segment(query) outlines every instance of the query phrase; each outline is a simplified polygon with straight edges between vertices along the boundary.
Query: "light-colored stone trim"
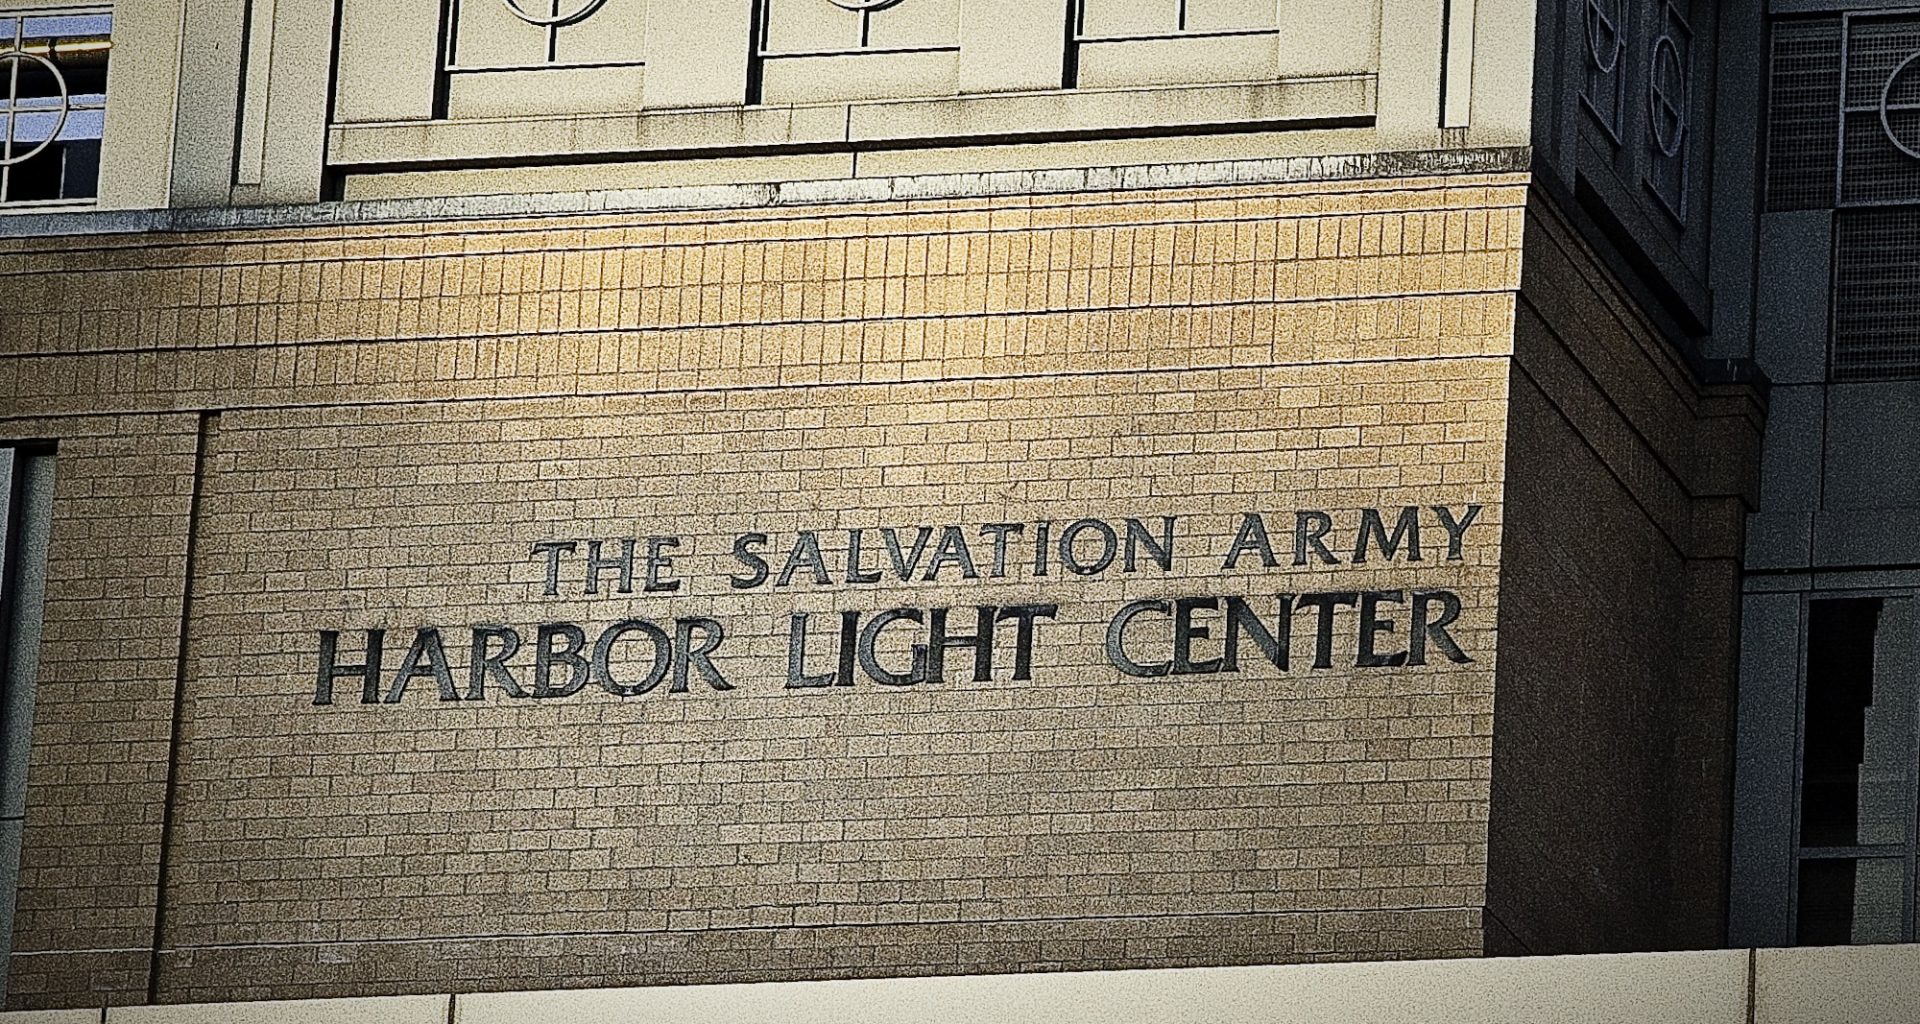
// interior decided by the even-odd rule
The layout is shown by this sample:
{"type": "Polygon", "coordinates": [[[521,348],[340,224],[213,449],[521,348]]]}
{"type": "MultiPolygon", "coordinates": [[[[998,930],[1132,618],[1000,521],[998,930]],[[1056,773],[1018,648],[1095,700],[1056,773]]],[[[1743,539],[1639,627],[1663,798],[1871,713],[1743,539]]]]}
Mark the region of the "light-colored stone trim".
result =
{"type": "Polygon", "coordinates": [[[1314,121],[1370,121],[1376,112],[1373,75],[1346,75],[1257,83],[1031,92],[955,98],[894,100],[590,114],[561,117],[495,117],[334,125],[330,133],[328,164],[338,170],[378,169],[393,166],[486,166],[502,160],[554,159],[564,161],[587,156],[736,153],[772,153],[795,146],[881,146],[975,139],[1057,137],[1064,133],[1162,132],[1169,134],[1216,125],[1286,125],[1314,121]]]}
{"type": "Polygon", "coordinates": [[[294,206],[41,213],[0,216],[0,238],[194,231],[418,221],[441,221],[590,213],[769,208],[871,202],[928,201],[1013,195],[1047,195],[1168,188],[1331,181],[1423,175],[1509,173],[1528,169],[1531,149],[1519,148],[1420,151],[1158,165],[934,175],[533,194],[336,202],[294,206]]]}
{"type": "Polygon", "coordinates": [[[476,1024],[546,1020],[598,1022],[670,1020],[691,1024],[775,1021],[803,1024],[944,1021],[1006,1024],[1155,1021],[1259,1022],[1263,1024],[1459,1024],[1498,1021],[1554,1021],[1560,1024],[1790,1024],[1889,1024],[1910,1021],[1915,998],[1920,1000],[1920,945],[1786,950],[1749,950],[1038,974],[499,993],[0,1013],[0,1024],[254,1024],[358,1024],[368,1021],[476,1024]]]}

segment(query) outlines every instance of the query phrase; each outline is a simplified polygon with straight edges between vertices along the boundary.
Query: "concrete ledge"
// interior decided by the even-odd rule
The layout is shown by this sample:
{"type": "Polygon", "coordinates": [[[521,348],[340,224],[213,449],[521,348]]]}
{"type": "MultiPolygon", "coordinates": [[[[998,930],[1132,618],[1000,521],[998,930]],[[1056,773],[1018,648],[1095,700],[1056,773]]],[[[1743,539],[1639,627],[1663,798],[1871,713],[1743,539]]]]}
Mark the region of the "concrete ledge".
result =
{"type": "Polygon", "coordinates": [[[1911,1024],[1920,1005],[1920,945],[1902,945],[1153,970],[386,997],[0,1013],[0,1024],[457,1024],[524,1024],[531,1021],[601,1024],[1175,1024],[1831,1024],[1911,1024]]]}
{"type": "Polygon", "coordinates": [[[384,997],[0,1013],[0,1024],[439,1024],[521,1024],[532,1021],[603,1024],[1169,1024],[1746,1024],[1913,1024],[1920,1001],[1920,945],[1901,945],[1122,971],[384,997]]]}
{"type": "Polygon", "coordinates": [[[431,995],[215,1004],[189,1004],[162,1006],[108,1008],[105,1013],[105,1024],[446,1024],[452,996],[431,995]]]}
{"type": "Polygon", "coordinates": [[[7,1024],[443,1024],[450,1019],[453,996],[444,995],[269,1001],[240,1003],[118,1007],[90,1009],[0,1012],[0,1022],[7,1024]]]}
{"type": "Polygon", "coordinates": [[[642,1021],[687,1024],[1089,1024],[1196,1022],[1215,1024],[1458,1024],[1503,1021],[1551,1021],[1557,1024],[1745,1024],[1747,957],[1743,950],[1705,953],[1249,967],[615,990],[461,996],[455,1005],[456,1024],[510,1024],[538,1020],[564,1020],[572,1024],[629,1024],[642,1021]]]}
{"type": "Polygon", "coordinates": [[[889,177],[530,194],[328,202],[298,206],[29,213],[0,216],[0,239],[158,232],[182,232],[633,212],[769,208],[846,203],[924,201],[1019,195],[1072,195],[1094,192],[1355,180],[1388,177],[1524,173],[1530,166],[1531,150],[1522,148],[1418,151],[1235,161],[889,177]]]}
{"type": "Polygon", "coordinates": [[[0,1024],[517,1024],[561,1020],[569,1024],[1144,1024],[1540,1024],[1911,1024],[1920,1005],[1920,945],[1806,949],[1748,950],[1034,974],[389,997],[0,1013],[0,1024]]]}
{"type": "Polygon", "coordinates": [[[1755,958],[1753,1024],[1847,1024],[1920,1020],[1920,945],[1873,946],[1778,949],[1759,950],[1755,958]]]}
{"type": "Polygon", "coordinates": [[[0,1020],[4,1020],[7,1024],[101,1024],[104,1014],[104,1010],[44,1010],[0,1013],[0,1020]]]}

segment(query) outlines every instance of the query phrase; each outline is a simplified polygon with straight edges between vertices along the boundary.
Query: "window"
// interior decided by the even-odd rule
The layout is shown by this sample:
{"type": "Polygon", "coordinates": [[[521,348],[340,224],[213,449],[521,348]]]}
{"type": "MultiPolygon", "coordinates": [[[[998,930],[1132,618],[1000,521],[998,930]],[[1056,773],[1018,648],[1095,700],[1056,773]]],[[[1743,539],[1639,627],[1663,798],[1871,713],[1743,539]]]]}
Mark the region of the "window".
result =
{"type": "Polygon", "coordinates": [[[638,67],[643,63],[633,45],[641,30],[644,5],[636,0],[458,0],[453,0],[452,15],[453,30],[446,67],[449,72],[531,70],[611,66],[638,67]]]}
{"type": "Polygon", "coordinates": [[[521,116],[567,112],[631,112],[643,105],[643,52],[646,4],[643,0],[443,0],[440,64],[433,114],[441,118],[521,116]]]}
{"type": "Polygon", "coordinates": [[[1876,17],[1858,14],[1847,17],[1842,56],[1841,141],[1839,156],[1840,205],[1920,201],[1920,62],[1920,17],[1876,17]]]}
{"type": "Polygon", "coordinates": [[[1618,144],[1623,132],[1622,119],[1626,75],[1621,68],[1626,55],[1629,11],[1625,8],[1625,0],[1582,0],[1582,35],[1585,53],[1581,98],[1588,111],[1602,126],[1613,143],[1618,144]]]}
{"type": "Polygon", "coordinates": [[[763,0],[758,7],[757,44],[751,56],[748,96],[749,104],[835,102],[909,95],[942,96],[957,93],[961,0],[763,0]]]}
{"type": "Polygon", "coordinates": [[[1864,12],[1832,17],[1774,22],[1771,60],[1767,192],[1768,210],[1784,210],[1885,205],[1920,201],[1920,15],[1864,12]]]}
{"type": "Polygon", "coordinates": [[[1069,31],[1065,88],[1163,84],[1176,81],[1258,81],[1270,79],[1276,71],[1274,42],[1281,32],[1282,9],[1269,0],[1070,0],[1068,7],[1069,31]]]}
{"type": "Polygon", "coordinates": [[[1082,41],[1118,37],[1160,37],[1191,33],[1271,32],[1275,29],[1276,7],[1265,0],[1090,0],[1076,0],[1076,37],[1082,41]]]}
{"type": "Polygon", "coordinates": [[[1794,941],[1803,945],[1910,942],[1914,939],[1915,818],[1920,806],[1920,753],[1915,746],[1920,683],[1912,658],[1913,634],[1910,599],[1864,597],[1810,601],[1808,608],[1795,866],[1794,941]]]}
{"type": "Polygon", "coordinates": [[[1829,380],[1842,382],[1920,379],[1920,14],[1861,12],[1773,22],[1767,133],[1766,208],[1769,212],[1834,211],[1830,216],[1833,298],[1829,328],[1829,380]]]}
{"type": "Polygon", "coordinates": [[[1691,28],[1672,3],[1663,4],[1648,54],[1648,162],[1645,181],[1664,209],[1682,226],[1688,218],[1688,139],[1693,119],[1693,46],[1691,28]]]}
{"type": "Polygon", "coordinates": [[[103,11],[73,11],[0,16],[0,117],[4,117],[4,138],[0,140],[0,203],[23,203],[89,200],[97,196],[110,41],[111,16],[103,11]]]}

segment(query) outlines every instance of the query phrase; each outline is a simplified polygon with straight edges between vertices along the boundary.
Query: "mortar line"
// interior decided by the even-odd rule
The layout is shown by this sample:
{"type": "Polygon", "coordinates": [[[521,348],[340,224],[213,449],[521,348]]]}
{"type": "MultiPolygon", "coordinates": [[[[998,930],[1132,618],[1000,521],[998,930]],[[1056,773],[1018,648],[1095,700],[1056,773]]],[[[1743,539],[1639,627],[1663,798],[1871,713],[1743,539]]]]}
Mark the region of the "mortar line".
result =
{"type": "Polygon", "coordinates": [[[1757,1007],[1756,1000],[1757,978],[1757,949],[1751,948],[1747,949],[1746,1005],[1746,1024],[1756,1024],[1757,1007]]]}
{"type": "MultiPolygon", "coordinates": [[[[588,326],[541,326],[523,330],[500,329],[391,335],[298,338],[277,341],[186,343],[145,346],[116,345],[82,348],[0,352],[0,361],[137,355],[175,356],[209,352],[272,352],[349,345],[386,345],[596,336],[648,336],[680,332],[818,328],[1028,318],[1035,319],[1164,311],[1170,314],[1232,313],[1270,307],[1278,309],[1325,304],[1384,303],[1415,299],[1481,298],[1519,295],[1518,286],[1445,290],[1407,290],[1388,293],[1323,294],[1265,298],[1177,301],[1171,299],[1135,305],[1110,303],[1045,309],[989,309],[808,317],[800,316],[778,320],[727,319],[702,322],[588,326]]],[[[530,291],[421,296],[413,300],[387,300],[362,296],[342,302],[484,300],[490,297],[502,301],[527,297],[582,296],[600,292],[625,293],[648,290],[681,291],[704,286],[641,286],[569,291],[544,288],[530,291]]],[[[844,288],[859,282],[905,278],[846,278],[839,279],[844,288]]],[[[761,286],[786,287],[786,282],[761,282],[761,286]]],[[[173,311],[214,307],[170,307],[173,311]]],[[[724,287],[750,287],[745,282],[724,287]]]]}
{"type": "MultiPolygon", "coordinates": [[[[1424,914],[1481,911],[1482,906],[1345,907],[1308,907],[1280,910],[1171,912],[1116,915],[1070,915],[1024,917],[960,918],[938,921],[820,923],[801,925],[746,925],[724,928],[678,928],[491,933],[472,935],[438,935],[399,938],[388,937],[280,942],[202,943],[167,946],[162,952],[266,949],[298,949],[333,946],[418,945],[436,943],[526,941],[581,938],[638,937],[657,935],[695,935],[718,931],[741,932],[792,932],[801,930],[924,927],[974,927],[1085,922],[1108,922],[1245,917],[1291,917],[1308,918],[1332,914],[1372,915],[1386,913],[1424,914]]],[[[46,949],[16,955],[67,955],[98,950],[46,949]]]]}
{"type": "MultiPolygon", "coordinates": [[[[480,395],[462,394],[423,398],[417,395],[344,401],[234,403],[222,406],[223,411],[305,411],[319,409],[352,409],[400,406],[442,406],[477,403],[522,403],[567,400],[579,403],[616,399],[649,398],[676,395],[723,395],[737,392],[798,391],[821,388],[874,388],[947,384],[966,384],[1124,377],[1186,373],[1255,372],[1273,370],[1307,370],[1323,367],[1512,361],[1511,352],[1493,352],[1306,361],[1281,363],[1119,368],[1103,370],[1065,370],[1037,373],[1016,373],[903,378],[894,380],[816,380],[744,385],[722,384],[588,392],[566,390],[480,395]]],[[[176,414],[185,410],[154,407],[83,411],[48,410],[0,419],[0,429],[8,424],[107,417],[176,414]]],[[[569,418],[570,414],[525,417],[531,419],[569,418]]],[[[456,383],[480,378],[460,378],[456,383]]],[[[1271,385],[1281,387],[1312,385],[1271,385]]]]}
{"type": "Polygon", "coordinates": [[[168,762],[162,810],[161,834],[156,876],[156,888],[147,991],[148,1003],[159,1002],[160,976],[172,850],[186,688],[194,577],[209,440],[218,423],[219,412],[202,410],[198,417],[191,497],[189,504],[173,697],[168,742],[168,762]]]}

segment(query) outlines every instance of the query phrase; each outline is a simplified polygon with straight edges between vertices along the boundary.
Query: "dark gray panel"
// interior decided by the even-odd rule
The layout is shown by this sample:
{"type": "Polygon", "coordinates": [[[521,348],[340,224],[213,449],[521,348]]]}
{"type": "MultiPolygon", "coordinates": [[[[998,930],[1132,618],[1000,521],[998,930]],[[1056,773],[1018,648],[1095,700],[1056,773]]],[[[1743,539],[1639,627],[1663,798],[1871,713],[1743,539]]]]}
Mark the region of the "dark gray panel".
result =
{"type": "Polygon", "coordinates": [[[1712,333],[1702,341],[1702,355],[1708,358],[1735,359],[1752,355],[1754,282],[1752,272],[1761,173],[1751,156],[1763,146],[1761,126],[1752,113],[1761,108],[1765,72],[1763,0],[1728,0],[1720,6],[1719,25],[1721,35],[1716,48],[1719,70],[1715,95],[1714,140],[1709,154],[1714,182],[1709,275],[1714,296],[1712,333]]]}
{"type": "Polygon", "coordinates": [[[1755,357],[1762,369],[1775,384],[1819,383],[1825,380],[1829,330],[1829,298],[1831,287],[1832,213],[1822,210],[1764,213],[1761,218],[1755,311],[1755,357]]]}
{"type": "Polygon", "coordinates": [[[1789,941],[1789,899],[1792,871],[1792,835],[1802,597],[1798,594],[1748,595],[1744,600],[1733,818],[1729,942],[1733,946],[1781,945],[1789,941]]]}
{"type": "Polygon", "coordinates": [[[1813,513],[1809,511],[1772,513],[1763,511],[1749,516],[1747,522],[1745,568],[1749,570],[1776,570],[1805,568],[1810,564],[1812,549],[1813,513]]]}
{"type": "Polygon", "coordinates": [[[1777,386],[1770,392],[1762,455],[1760,513],[1811,512],[1821,506],[1822,464],[1825,442],[1825,389],[1817,385],[1777,386]]]}
{"type": "Polygon", "coordinates": [[[1850,510],[1920,507],[1920,382],[1905,381],[1868,384],[1836,385],[1828,390],[1826,466],[1822,507],[1828,510],[1850,510]]]}
{"type": "Polygon", "coordinates": [[[1920,563],[1920,508],[1897,508],[1888,508],[1816,512],[1814,519],[1813,564],[1822,568],[1857,566],[1903,565],[1920,563]]]}

